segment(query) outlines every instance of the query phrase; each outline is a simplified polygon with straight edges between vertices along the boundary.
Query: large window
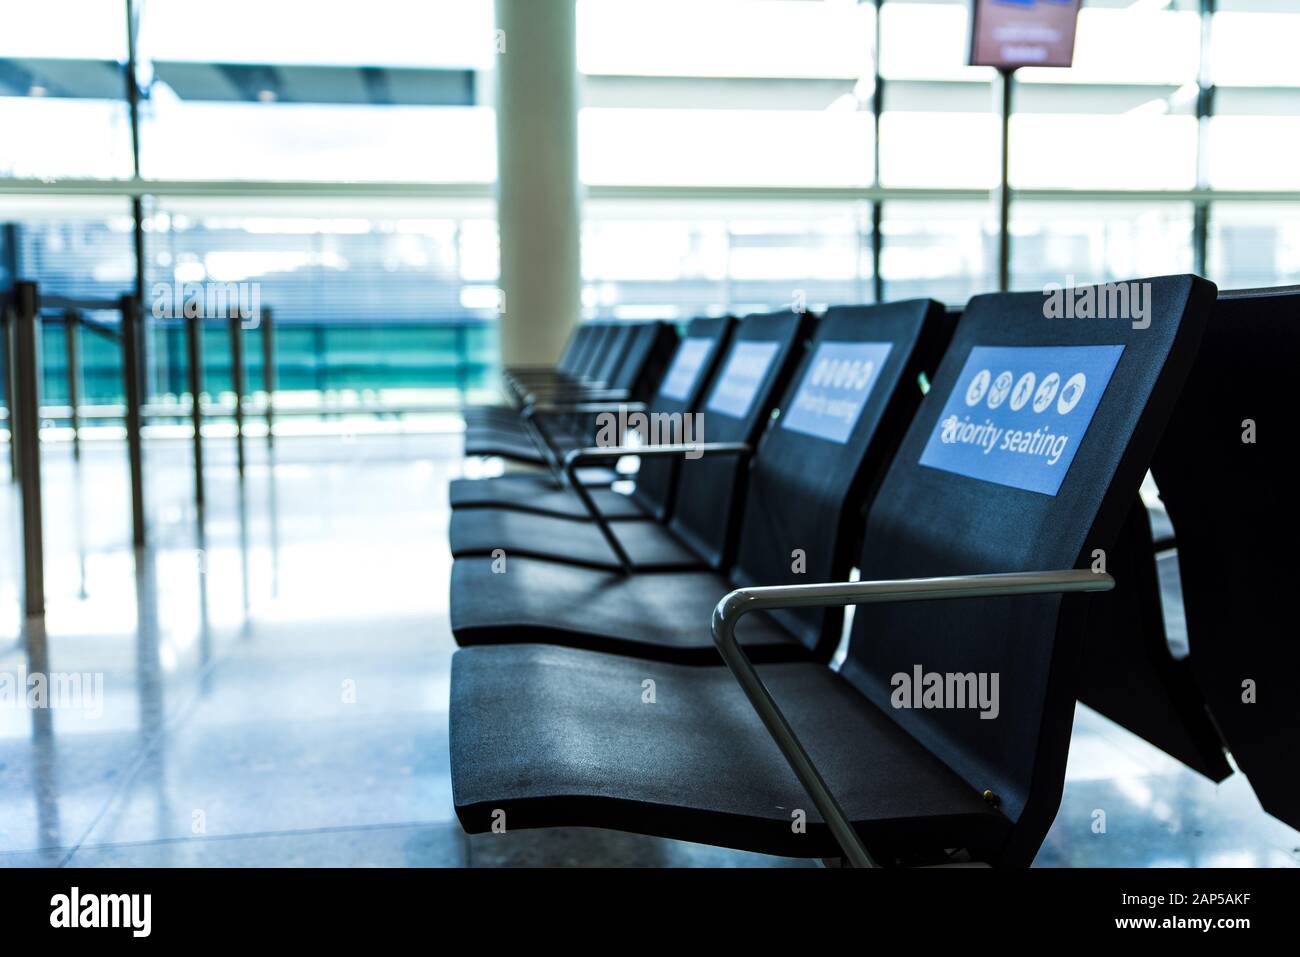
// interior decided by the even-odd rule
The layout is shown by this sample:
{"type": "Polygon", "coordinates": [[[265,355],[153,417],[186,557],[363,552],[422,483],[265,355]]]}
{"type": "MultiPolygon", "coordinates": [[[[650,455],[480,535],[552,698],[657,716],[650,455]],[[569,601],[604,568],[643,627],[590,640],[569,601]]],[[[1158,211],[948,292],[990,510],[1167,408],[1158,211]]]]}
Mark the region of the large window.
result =
{"type": "Polygon", "coordinates": [[[1215,87],[1214,115],[1209,121],[1208,185],[1226,189],[1300,189],[1300,166],[1293,160],[1300,145],[1300,56],[1296,56],[1300,33],[1300,2],[1293,0],[1270,2],[1246,2],[1242,0],[1221,0],[1213,19],[1209,66],[1215,87]]]}
{"type": "MultiPolygon", "coordinates": [[[[730,312],[929,295],[955,304],[997,285],[998,225],[990,190],[997,180],[999,135],[993,70],[964,65],[969,3],[955,0],[577,0],[580,176],[584,184],[583,315],[675,318],[730,312]]],[[[309,4],[247,0],[143,0],[138,5],[142,177],[163,183],[145,204],[148,282],[255,281],[285,330],[286,387],[332,391],[396,383],[488,381],[499,259],[491,187],[495,177],[495,66],[510,49],[494,32],[492,0],[322,0],[309,4]]],[[[1011,283],[1019,288],[1199,269],[1225,287],[1300,282],[1300,58],[1300,0],[1218,0],[1209,17],[1198,0],[1088,0],[1080,15],[1074,67],[1018,72],[1011,125],[1011,283]]],[[[0,3],[0,223],[17,227],[0,233],[0,282],[16,271],[58,294],[118,296],[134,283],[130,209],[123,181],[133,176],[124,3],[112,0],[0,3]],[[33,180],[93,179],[107,198],[33,180]]],[[[178,390],[179,345],[164,321],[151,357],[151,386],[162,396],[178,390]]]]}
{"type": "Polygon", "coordinates": [[[126,38],[124,4],[102,0],[44,0],[38,3],[0,2],[0,177],[46,178],[51,177],[126,178],[132,174],[130,128],[125,99],[126,38]]]}
{"type": "Polygon", "coordinates": [[[987,203],[892,201],[884,204],[882,226],[882,252],[880,265],[886,299],[929,297],[952,303],[963,303],[972,295],[989,290],[996,285],[996,239],[991,206],[987,203]]]}
{"type": "Polygon", "coordinates": [[[656,0],[578,0],[578,55],[584,83],[580,131],[581,173],[586,183],[754,186],[869,185],[873,176],[872,121],[862,93],[873,74],[874,12],[870,5],[782,0],[656,0]]]}
{"type": "Polygon", "coordinates": [[[1210,273],[1222,288],[1229,289],[1294,284],[1300,284],[1300,202],[1276,204],[1218,202],[1214,204],[1210,228],[1210,273]]]}
{"type": "MultiPolygon", "coordinates": [[[[486,386],[495,351],[497,256],[495,226],[486,209],[405,206],[401,211],[354,204],[278,204],[187,201],[152,204],[146,218],[146,306],[149,312],[148,375],[150,394],[165,402],[187,391],[182,319],[185,302],[206,286],[249,290],[240,304],[270,308],[275,321],[280,389],[346,395],[414,389],[468,394],[486,386]]],[[[18,276],[38,278],[43,295],[114,301],[133,286],[132,221],[123,202],[26,204],[21,224],[4,234],[16,237],[15,263],[18,276]]],[[[106,336],[88,333],[84,340],[84,396],[91,403],[121,400],[121,350],[106,336]]],[[[229,332],[223,316],[208,316],[205,356],[206,385],[214,393],[230,389],[229,332]]],[[[53,327],[45,345],[45,397],[56,402],[67,393],[61,327],[53,327]]],[[[257,321],[246,330],[249,386],[256,389],[262,381],[257,321]]],[[[114,312],[87,317],[112,329],[119,320],[114,312]]]]}
{"type": "Polygon", "coordinates": [[[1013,252],[1012,286],[1024,289],[1042,288],[1049,283],[1072,285],[1192,271],[1193,210],[1190,203],[1074,203],[1022,201],[1015,205],[1011,228],[1013,252]]]}
{"type": "Polygon", "coordinates": [[[862,203],[745,203],[680,206],[655,218],[631,214],[617,204],[591,203],[583,238],[584,302],[588,315],[604,317],[659,317],[685,320],[696,314],[739,313],[800,305],[813,310],[838,303],[871,301],[871,228],[869,207],[862,203]]]}

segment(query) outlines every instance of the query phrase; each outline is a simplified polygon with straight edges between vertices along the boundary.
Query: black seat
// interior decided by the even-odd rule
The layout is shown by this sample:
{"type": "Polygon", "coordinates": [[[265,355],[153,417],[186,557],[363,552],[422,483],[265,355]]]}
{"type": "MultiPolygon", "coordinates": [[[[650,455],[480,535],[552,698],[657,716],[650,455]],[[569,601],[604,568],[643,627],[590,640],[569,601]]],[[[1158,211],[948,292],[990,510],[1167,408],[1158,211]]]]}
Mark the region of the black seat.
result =
{"type": "Polygon", "coordinates": [[[524,389],[528,387],[560,394],[573,394],[604,387],[606,383],[590,378],[588,374],[597,368],[619,344],[619,329],[609,322],[593,322],[580,325],[575,335],[572,349],[566,349],[560,367],[539,367],[513,372],[505,370],[502,377],[509,403],[504,405],[470,406],[461,411],[466,425],[466,440],[482,444],[493,438],[509,437],[527,440],[520,417],[524,389]]]}
{"type": "MultiPolygon", "coordinates": [[[[664,322],[620,323],[606,336],[610,344],[594,374],[613,391],[567,390],[560,393],[547,393],[541,397],[563,402],[582,402],[590,400],[615,398],[625,401],[638,401],[648,398],[661,379],[668,362],[675,350],[678,337],[674,327],[664,322]]],[[[590,416],[572,415],[557,421],[539,418],[529,427],[520,421],[508,427],[498,425],[484,429],[466,429],[465,455],[498,456],[541,466],[549,463],[538,443],[539,438],[552,448],[574,447],[590,441],[590,416]]]]}
{"type": "MultiPolygon", "coordinates": [[[[503,370],[503,379],[507,382],[560,382],[578,384],[584,382],[583,373],[595,352],[606,325],[595,321],[578,325],[570,337],[557,364],[553,366],[538,366],[503,370]]],[[[518,420],[518,405],[513,402],[506,405],[475,405],[465,407],[462,412],[467,428],[511,427],[518,420]]]]}
{"type": "MultiPolygon", "coordinates": [[[[1110,320],[1045,321],[1041,294],[982,296],[971,301],[938,372],[870,508],[860,563],[864,581],[1087,567],[1094,549],[1112,547],[1191,363],[1214,294],[1211,284],[1186,275],[1151,280],[1152,319],[1146,330],[1110,320]],[[1038,389],[1017,382],[1032,374],[1038,389]]],[[[1031,862],[1059,806],[1071,729],[1086,596],[1037,595],[860,605],[840,673],[818,663],[768,664],[757,669],[853,825],[880,862],[945,861],[947,849],[963,848],[980,860],[1011,865],[1031,862]],[[987,691],[997,675],[999,692],[982,707],[924,707],[925,697],[898,694],[918,668],[927,673],[982,676],[987,691]]],[[[824,856],[831,845],[826,829],[759,722],[744,710],[721,669],[685,669],[573,649],[500,647],[459,650],[454,658],[450,727],[454,803],[466,831],[486,831],[500,813],[507,828],[593,825],[794,855],[824,856]],[[807,835],[790,826],[798,811],[807,811],[807,835]]]]}
{"type": "MultiPolygon", "coordinates": [[[[922,397],[917,381],[921,370],[933,369],[949,334],[937,302],[918,300],[888,305],[831,309],[819,325],[810,351],[782,402],[782,414],[768,426],[750,472],[736,561],[728,576],[717,571],[623,574],[522,557],[506,557],[503,576],[500,559],[459,558],[453,565],[451,603],[452,631],[460,644],[544,641],[690,663],[721,663],[704,623],[716,602],[736,585],[797,583],[847,576],[856,547],[862,505],[897,445],[922,397]],[[832,388],[837,370],[843,372],[884,353],[876,372],[842,392],[832,388]],[[843,408],[838,419],[807,417],[807,409],[828,408],[852,394],[862,405],[843,408]]],[[[751,617],[743,623],[739,637],[757,661],[828,659],[839,636],[842,618],[838,609],[751,617]]],[[[686,485],[682,494],[701,494],[686,485]]]]}
{"type": "Polygon", "coordinates": [[[1190,670],[1239,769],[1248,777],[1265,811],[1300,829],[1300,778],[1296,761],[1300,727],[1294,684],[1300,671],[1300,642],[1296,641],[1291,591],[1300,577],[1300,508],[1296,504],[1291,437],[1285,419],[1292,405],[1294,360],[1300,349],[1300,288],[1221,294],[1188,386],[1157,452],[1152,470],[1174,529],[1186,620],[1190,670]]]}
{"type": "MultiPolygon", "coordinates": [[[[673,417],[695,411],[723,353],[735,321],[729,317],[696,318],[689,325],[673,359],[655,391],[655,398],[644,411],[650,416],[673,417]]],[[[453,509],[494,507],[507,508],[543,515],[556,515],[582,521],[591,520],[585,506],[571,489],[558,487],[552,475],[513,475],[487,479],[455,479],[450,485],[450,503],[453,509]]],[[[603,489],[593,489],[591,494],[602,514],[613,520],[663,518],[667,513],[677,464],[675,459],[646,459],[637,476],[637,485],[630,495],[603,489]]],[[[618,405],[608,407],[617,415],[618,405]]]]}
{"type": "Polygon", "coordinates": [[[1187,659],[1174,657],[1166,633],[1159,576],[1150,518],[1146,504],[1140,498],[1133,504],[1119,538],[1107,556],[1107,569],[1118,583],[1112,592],[1096,596],[1089,604],[1084,659],[1080,674],[1079,700],[1214,782],[1222,781],[1233,774],[1222,743],[1187,659]]]}
{"type": "MultiPolygon", "coordinates": [[[[726,668],[695,668],[544,645],[462,649],[453,658],[452,745],[454,801],[461,822],[470,833],[488,830],[493,811],[504,808],[506,829],[573,825],[605,827],[792,856],[838,855],[835,842],[816,822],[816,811],[726,668]],[[793,832],[795,809],[808,811],[811,835],[793,832]],[[654,703],[645,703],[646,680],[654,682],[654,703]]],[[[1010,823],[937,758],[925,750],[835,672],[817,665],[765,665],[763,678],[817,762],[845,808],[873,847],[933,838],[939,847],[977,847],[990,856],[1006,841],[1010,823]]]]}
{"type": "MultiPolygon", "coordinates": [[[[593,343],[599,324],[589,322],[579,324],[574,327],[557,362],[553,366],[541,365],[503,368],[501,373],[503,380],[509,381],[517,374],[523,381],[530,377],[558,379],[579,379],[584,358],[593,343]]],[[[514,406],[494,404],[468,406],[464,409],[467,419],[489,418],[497,413],[512,411],[514,406]]]]}
{"type": "MultiPolygon", "coordinates": [[[[457,559],[452,566],[450,616],[454,637],[460,646],[530,642],[545,642],[691,664],[721,664],[706,624],[714,606],[733,586],[726,576],[714,571],[623,574],[529,558],[507,558],[503,564],[489,557],[457,559]]],[[[806,660],[811,649],[769,617],[756,615],[744,622],[738,635],[749,653],[758,661],[806,660]]]]}
{"type": "MultiPolygon", "coordinates": [[[[722,566],[730,553],[730,541],[742,499],[743,481],[748,461],[734,453],[703,454],[681,460],[676,471],[673,517],[666,529],[651,523],[621,523],[612,531],[635,568],[646,570],[688,570],[722,566]],[[680,489],[691,489],[693,497],[708,496],[704,506],[680,495],[680,489]]],[[[691,442],[754,444],[800,360],[813,321],[809,315],[787,312],[747,317],[733,335],[701,411],[691,419],[703,425],[691,442]]],[[[453,557],[490,555],[501,550],[511,556],[534,557],[615,570],[623,568],[621,558],[612,548],[603,529],[592,523],[498,509],[459,510],[453,513],[448,534],[453,557]]],[[[668,505],[666,497],[655,504],[668,505]]]]}

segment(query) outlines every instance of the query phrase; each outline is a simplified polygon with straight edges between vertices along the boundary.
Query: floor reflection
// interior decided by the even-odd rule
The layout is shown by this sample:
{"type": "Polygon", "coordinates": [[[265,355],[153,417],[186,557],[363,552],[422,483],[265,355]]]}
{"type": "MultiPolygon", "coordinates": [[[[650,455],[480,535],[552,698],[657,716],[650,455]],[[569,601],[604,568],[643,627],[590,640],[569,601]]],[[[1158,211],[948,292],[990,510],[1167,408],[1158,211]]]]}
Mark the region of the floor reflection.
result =
{"type": "MultiPolygon", "coordinates": [[[[20,628],[18,561],[0,564],[0,675],[75,674],[101,678],[101,700],[76,700],[57,708],[0,707],[0,865],[344,865],[510,865],[767,866],[800,863],[694,845],[585,829],[465,838],[453,818],[447,760],[447,701],[452,641],[447,629],[446,482],[460,469],[456,435],[280,439],[274,452],[250,440],[245,479],[238,480],[230,443],[208,443],[204,508],[196,508],[188,441],[148,442],[150,547],[131,549],[125,454],[118,443],[85,440],[79,464],[68,447],[50,444],[44,456],[48,614],[20,628]]],[[[1300,865],[1300,835],[1264,814],[1240,774],[1215,787],[1091,711],[1080,708],[1060,814],[1037,860],[1038,865],[1300,865]]],[[[15,490],[0,488],[0,544],[17,557],[15,490]]]]}

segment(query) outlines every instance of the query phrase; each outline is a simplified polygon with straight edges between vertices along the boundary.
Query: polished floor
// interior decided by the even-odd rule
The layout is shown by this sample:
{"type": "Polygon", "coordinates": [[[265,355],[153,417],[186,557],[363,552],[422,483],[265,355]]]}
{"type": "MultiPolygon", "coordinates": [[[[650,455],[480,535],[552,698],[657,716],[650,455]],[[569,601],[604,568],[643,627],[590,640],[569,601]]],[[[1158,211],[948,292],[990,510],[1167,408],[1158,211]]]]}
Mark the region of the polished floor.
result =
{"type": "MultiPolygon", "coordinates": [[[[237,481],[230,439],[208,442],[207,506],[201,518],[194,504],[188,442],[154,438],[147,445],[151,547],[137,560],[131,549],[124,449],[118,440],[87,441],[79,465],[65,442],[49,442],[43,455],[48,609],[44,624],[23,627],[19,610],[21,564],[16,489],[0,484],[0,866],[489,866],[502,865],[770,866],[801,863],[697,845],[584,829],[465,837],[455,822],[450,796],[447,729],[448,677],[453,643],[447,627],[447,481],[461,472],[458,434],[432,433],[281,437],[273,453],[251,438],[245,479],[237,481]],[[57,707],[30,707],[21,692],[34,672],[64,676],[57,707]]],[[[1300,834],[1263,813],[1243,776],[1216,787],[1089,710],[1079,707],[1062,810],[1038,858],[1039,865],[1300,865],[1300,834]],[[1097,809],[1106,812],[1106,833],[1093,833],[1097,809]]]]}

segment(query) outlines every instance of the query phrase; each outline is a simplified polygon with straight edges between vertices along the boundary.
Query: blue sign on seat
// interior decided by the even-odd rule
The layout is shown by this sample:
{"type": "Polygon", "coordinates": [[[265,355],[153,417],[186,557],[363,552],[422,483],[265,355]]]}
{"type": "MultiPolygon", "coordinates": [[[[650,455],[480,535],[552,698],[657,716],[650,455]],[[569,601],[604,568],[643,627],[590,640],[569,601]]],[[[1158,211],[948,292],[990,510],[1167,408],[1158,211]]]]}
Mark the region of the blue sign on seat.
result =
{"type": "Polygon", "coordinates": [[[744,418],[778,351],[779,342],[766,340],[736,342],[706,404],[707,411],[720,413],[739,419],[744,418]]]}
{"type": "Polygon", "coordinates": [[[716,339],[705,337],[689,337],[680,344],[675,358],[662,383],[659,393],[663,397],[679,401],[686,401],[707,357],[716,343],[716,339]]]}
{"type": "Polygon", "coordinates": [[[973,347],[919,460],[920,464],[977,479],[1056,496],[1124,348],[1121,344],[1102,346],[1030,347],[973,347]]]}
{"type": "Polygon", "coordinates": [[[849,438],[892,347],[891,343],[842,342],[827,341],[819,344],[806,370],[795,397],[782,420],[782,427],[842,444],[849,438]]]}

